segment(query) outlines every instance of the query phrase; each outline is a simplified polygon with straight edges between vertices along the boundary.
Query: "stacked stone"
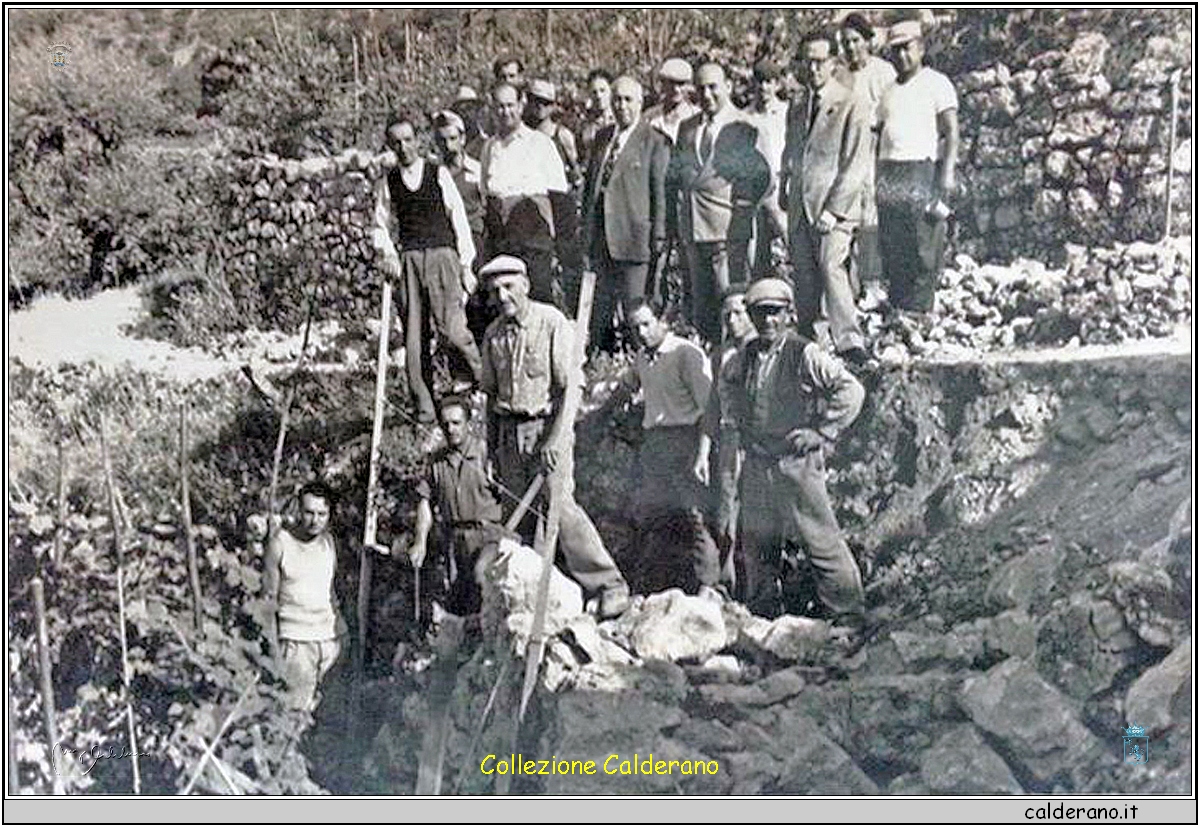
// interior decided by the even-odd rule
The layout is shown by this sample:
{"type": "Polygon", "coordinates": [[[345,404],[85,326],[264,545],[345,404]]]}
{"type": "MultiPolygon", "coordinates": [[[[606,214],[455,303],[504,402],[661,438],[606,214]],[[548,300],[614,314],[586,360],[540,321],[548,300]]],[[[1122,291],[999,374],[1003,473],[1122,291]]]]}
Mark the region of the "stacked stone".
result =
{"type": "Polygon", "coordinates": [[[922,325],[911,320],[886,326],[878,313],[868,316],[868,328],[879,342],[877,350],[884,361],[902,361],[909,355],[958,350],[976,352],[1015,347],[1113,343],[1170,336],[1191,319],[1191,239],[1177,239],[1160,245],[1139,242],[1092,249],[1067,244],[1068,264],[1063,268],[1050,268],[1038,261],[1018,259],[1010,265],[979,264],[963,253],[956,257],[955,267],[945,268],[936,296],[935,311],[922,325]]]}
{"type": "Polygon", "coordinates": [[[375,184],[394,160],[390,153],[377,155],[351,148],[337,156],[295,160],[269,155],[237,165],[227,199],[228,218],[222,243],[228,282],[236,298],[246,306],[260,309],[259,317],[278,326],[293,327],[304,322],[309,291],[319,282],[322,291],[319,300],[323,312],[373,314],[378,301],[379,277],[375,268],[372,229],[375,184]]]}
{"type": "MultiPolygon", "coordinates": [[[[1045,258],[1059,257],[1064,243],[1100,244],[1163,237],[1170,133],[1172,42],[1156,37],[1147,41],[1144,57],[1118,78],[1106,59],[1110,44],[1102,34],[1082,33],[1068,50],[1043,53],[1017,72],[1001,63],[954,78],[960,97],[962,137],[962,200],[960,204],[960,249],[977,257],[1010,259],[1014,254],[1045,258]]],[[[1182,75],[1178,123],[1186,125],[1176,150],[1173,232],[1190,234],[1191,151],[1186,126],[1190,117],[1192,76],[1189,62],[1182,75]]]]}

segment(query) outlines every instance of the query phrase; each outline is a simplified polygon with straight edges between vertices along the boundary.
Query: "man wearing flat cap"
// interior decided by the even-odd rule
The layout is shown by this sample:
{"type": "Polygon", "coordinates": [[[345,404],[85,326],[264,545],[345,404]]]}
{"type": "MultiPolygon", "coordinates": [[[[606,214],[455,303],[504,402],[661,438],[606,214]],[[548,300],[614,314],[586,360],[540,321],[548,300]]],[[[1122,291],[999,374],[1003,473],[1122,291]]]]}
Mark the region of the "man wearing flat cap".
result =
{"type": "MultiPolygon", "coordinates": [[[[530,285],[525,264],[520,258],[500,256],[481,268],[480,276],[489,287],[500,315],[486,330],[483,345],[483,379],[481,385],[488,398],[488,443],[502,485],[520,496],[540,471],[558,475],[563,498],[558,537],[568,571],[588,595],[598,595],[601,618],[619,615],[629,606],[629,589],[591,521],[574,498],[574,423],[564,419],[565,392],[570,383],[583,383],[582,367],[575,361],[573,328],[565,316],[553,306],[529,298],[530,285]]],[[[535,502],[545,509],[547,486],[543,486],[535,502]]]]}
{"type": "Polygon", "coordinates": [[[949,79],[943,74],[923,65],[924,47],[920,22],[911,19],[893,25],[888,38],[889,57],[897,72],[897,82],[885,91],[880,102],[880,131],[876,183],[876,192],[880,229],[880,250],[891,307],[921,313],[932,310],[935,286],[941,270],[949,211],[947,203],[954,191],[959,139],[956,93],[949,79]]]}
{"type": "Polygon", "coordinates": [[[693,71],[691,65],[681,58],[668,58],[661,66],[658,73],[660,103],[645,110],[642,116],[651,127],[661,132],[674,146],[680,124],[698,113],[697,107],[692,103],[690,96],[692,91],[693,71]]]}
{"type": "Polygon", "coordinates": [[[789,284],[769,277],[752,283],[744,298],[758,335],[737,352],[730,365],[730,413],[744,457],[739,484],[738,542],[746,577],[742,595],[752,612],[767,617],[777,617],[781,608],[781,578],[783,564],[805,548],[817,578],[818,613],[839,623],[856,624],[861,619],[864,597],[860,572],[841,534],[825,485],[825,453],[831,450],[839,433],[855,419],[863,403],[864,388],[839,360],[793,330],[794,302],[789,284]]]}
{"type": "Polygon", "coordinates": [[[574,136],[570,129],[558,123],[555,117],[558,111],[557,90],[552,82],[536,78],[529,83],[526,96],[527,100],[524,118],[526,124],[532,128],[545,134],[553,140],[561,158],[570,184],[574,188],[578,188],[581,183],[580,159],[574,136]]]}

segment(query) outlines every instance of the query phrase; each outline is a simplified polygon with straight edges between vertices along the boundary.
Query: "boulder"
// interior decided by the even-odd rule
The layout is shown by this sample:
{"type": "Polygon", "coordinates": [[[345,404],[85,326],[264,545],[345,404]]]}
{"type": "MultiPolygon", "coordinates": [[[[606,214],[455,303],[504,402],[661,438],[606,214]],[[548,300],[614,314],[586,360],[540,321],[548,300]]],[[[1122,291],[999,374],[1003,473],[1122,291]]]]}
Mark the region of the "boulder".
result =
{"type": "Polygon", "coordinates": [[[963,724],[942,736],[922,757],[920,767],[921,777],[932,793],[939,794],[972,795],[991,795],[1002,794],[1021,795],[1024,791],[1004,761],[989,747],[975,727],[970,724],[963,724]]]}
{"type": "Polygon", "coordinates": [[[1012,609],[1001,613],[989,619],[984,634],[985,651],[989,654],[1009,657],[1030,658],[1035,651],[1038,631],[1036,623],[1023,609],[1012,609]]]}
{"type": "Polygon", "coordinates": [[[797,795],[815,794],[826,795],[871,795],[879,793],[877,786],[854,762],[849,755],[823,733],[817,723],[803,714],[789,708],[776,706],[762,711],[759,723],[770,723],[764,730],[771,733],[771,743],[764,747],[771,753],[782,758],[784,762],[777,779],[768,791],[780,794],[797,795]]]}
{"type": "MultiPolygon", "coordinates": [[[[1190,634],[1191,554],[1191,528],[1183,527],[1144,550],[1136,560],[1122,560],[1110,564],[1107,571],[1110,579],[1107,594],[1121,610],[1128,625],[1147,644],[1162,647],[1175,647],[1190,634]]],[[[1191,505],[1186,501],[1179,511],[1191,505]]]]}
{"type": "Polygon", "coordinates": [[[1188,637],[1162,661],[1142,674],[1128,690],[1125,700],[1125,716],[1127,724],[1142,726],[1152,735],[1156,735],[1181,722],[1190,722],[1192,689],[1191,638],[1188,637]]]}
{"type": "Polygon", "coordinates": [[[755,622],[746,623],[740,628],[737,643],[739,647],[753,653],[767,653],[783,661],[796,662],[810,660],[821,651],[830,638],[830,625],[825,621],[790,615],[784,615],[772,621],[755,618],[755,622]]]}
{"type": "Polygon", "coordinates": [[[755,707],[769,706],[799,694],[804,688],[805,682],[802,676],[793,668],[776,672],[757,682],[749,685],[727,684],[704,685],[699,688],[700,696],[708,703],[755,707]]]}
{"type": "Polygon", "coordinates": [[[1024,659],[1010,658],[985,673],[966,679],[959,696],[960,705],[976,725],[997,738],[1013,766],[1038,783],[1048,785],[1061,778],[1069,778],[1073,772],[1093,761],[1102,751],[1096,739],[1078,719],[1075,709],[1061,693],[1039,676],[1031,664],[1024,659]]]}
{"type": "Polygon", "coordinates": [[[1062,552],[1052,544],[1044,544],[1006,562],[990,578],[985,595],[987,602],[1001,609],[1015,608],[1026,609],[1044,600],[1054,587],[1059,566],[1062,560],[1062,552]]]}
{"type": "MultiPolygon", "coordinates": [[[[511,634],[513,651],[523,654],[531,631],[543,561],[534,550],[506,538],[499,544],[495,556],[484,564],[484,581],[481,622],[485,637],[498,640],[511,634]]],[[[544,630],[548,637],[555,635],[584,613],[581,588],[555,567],[551,575],[544,630]]]]}
{"type": "Polygon", "coordinates": [[[674,661],[691,658],[704,659],[723,649],[727,643],[727,633],[720,602],[705,597],[689,596],[679,589],[670,590],[650,596],[641,604],[631,622],[630,641],[641,658],[674,661]]]}
{"type": "Polygon", "coordinates": [[[1072,594],[1065,604],[1057,603],[1043,621],[1038,631],[1036,661],[1039,673],[1069,696],[1081,701],[1108,688],[1118,673],[1132,662],[1134,639],[1117,620],[1115,627],[1113,617],[1115,610],[1111,603],[1094,598],[1088,591],[1081,590],[1072,594]]]}

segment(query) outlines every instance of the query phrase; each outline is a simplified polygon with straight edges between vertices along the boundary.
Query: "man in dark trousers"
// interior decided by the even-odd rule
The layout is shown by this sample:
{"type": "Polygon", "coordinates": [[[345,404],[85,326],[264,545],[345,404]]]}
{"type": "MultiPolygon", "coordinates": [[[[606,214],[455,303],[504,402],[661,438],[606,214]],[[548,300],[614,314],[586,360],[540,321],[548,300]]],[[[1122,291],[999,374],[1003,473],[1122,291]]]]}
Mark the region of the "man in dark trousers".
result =
{"type": "Polygon", "coordinates": [[[401,302],[406,311],[406,372],[420,420],[432,423],[436,416],[429,382],[428,348],[423,333],[427,318],[456,358],[451,366],[462,391],[477,383],[481,368],[480,354],[468,327],[464,308],[465,298],[475,291],[476,281],[472,268],[476,252],[464,204],[449,170],[422,157],[413,121],[402,118],[387,128],[389,148],[397,155],[398,163],[377,185],[373,242],[382,259],[383,273],[399,282],[401,302]]]}
{"type": "Polygon", "coordinates": [[[441,400],[440,407],[442,429],[446,437],[446,445],[431,458],[429,473],[418,484],[419,500],[412,544],[407,552],[414,569],[420,570],[427,556],[429,536],[437,515],[452,551],[448,556],[450,591],[447,610],[459,615],[475,614],[481,609],[481,589],[474,571],[483,549],[503,537],[502,508],[487,469],[487,447],[484,440],[471,434],[471,406],[463,397],[448,396],[441,400]]]}
{"type": "Polygon", "coordinates": [[[678,229],[691,277],[692,322],[709,343],[720,341],[719,297],[732,281],[747,281],[749,248],[758,204],[771,188],[771,173],[757,130],[747,115],[730,102],[731,87],[723,67],[709,62],[698,69],[695,82],[702,112],[680,125],[668,175],[667,202],[673,210],[678,203],[679,219],[669,223],[678,229]]]}
{"type": "Polygon", "coordinates": [[[888,42],[889,58],[897,70],[897,81],[883,92],[880,103],[880,126],[876,186],[880,231],[880,248],[891,307],[922,314],[932,310],[936,285],[942,266],[950,209],[947,202],[954,193],[959,145],[958,102],[952,82],[943,74],[923,64],[925,51],[920,22],[911,19],[892,26],[888,42]]]}
{"type": "Polygon", "coordinates": [[[838,359],[794,331],[793,298],[789,284],[779,279],[764,279],[751,284],[745,299],[758,335],[733,357],[732,418],[745,459],[741,469],[738,541],[746,574],[745,599],[752,612],[767,617],[777,617],[781,608],[780,580],[784,546],[803,547],[817,574],[817,591],[821,613],[840,624],[859,625],[865,601],[860,572],[841,534],[825,485],[825,453],[832,448],[840,431],[854,420],[863,404],[864,388],[838,359]]]}
{"type": "Polygon", "coordinates": [[[628,300],[645,296],[649,267],[665,251],[666,237],[665,183],[671,148],[666,138],[641,119],[643,92],[641,85],[631,77],[622,76],[613,83],[613,109],[616,122],[599,130],[587,171],[584,205],[584,218],[591,265],[597,274],[596,296],[591,321],[590,344],[608,352],[614,349],[614,315],[618,297],[628,300]]]}
{"type": "Polygon", "coordinates": [[[698,345],[671,332],[658,303],[636,298],[626,305],[627,322],[642,346],[625,381],[629,389],[640,387],[644,398],[641,443],[638,456],[637,495],[633,507],[640,529],[638,569],[640,590],[649,593],[676,586],[694,594],[703,586],[716,587],[719,577],[718,550],[705,524],[711,441],[704,424],[712,384],[708,358],[698,345]]]}
{"type": "MultiPolygon", "coordinates": [[[[483,389],[488,397],[488,443],[501,483],[512,492],[524,493],[538,473],[557,474],[561,485],[562,506],[559,527],[559,542],[568,571],[588,595],[598,595],[601,618],[619,615],[629,606],[629,589],[596,529],[574,497],[574,422],[565,418],[565,392],[570,383],[583,383],[582,369],[575,359],[574,333],[570,322],[556,307],[530,299],[530,285],[524,261],[511,256],[501,256],[488,263],[479,273],[491,290],[500,315],[486,330],[483,346],[483,389]]],[[[546,508],[549,478],[535,502],[546,508]]]]}
{"type": "Polygon", "coordinates": [[[801,46],[801,60],[808,87],[789,110],[779,204],[788,211],[790,249],[800,331],[813,337],[813,323],[823,315],[828,317],[835,350],[847,360],[860,366],[867,359],[863,334],[858,324],[854,290],[851,285],[849,266],[852,239],[860,218],[862,193],[871,163],[870,113],[867,105],[832,77],[835,65],[831,39],[823,36],[808,38],[801,46]]]}

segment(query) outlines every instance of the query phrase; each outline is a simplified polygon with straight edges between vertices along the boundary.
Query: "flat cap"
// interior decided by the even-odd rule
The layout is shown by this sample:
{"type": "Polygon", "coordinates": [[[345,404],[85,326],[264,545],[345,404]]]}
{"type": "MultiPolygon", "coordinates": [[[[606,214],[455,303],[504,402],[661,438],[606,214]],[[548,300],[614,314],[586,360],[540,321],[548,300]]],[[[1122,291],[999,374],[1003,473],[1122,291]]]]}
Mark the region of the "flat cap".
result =
{"type": "Polygon", "coordinates": [[[439,111],[434,117],[432,126],[436,129],[441,129],[447,127],[454,127],[461,133],[465,133],[465,125],[461,117],[452,111],[448,110],[439,111]]]}
{"type": "Polygon", "coordinates": [[[471,101],[478,100],[478,94],[471,86],[465,85],[460,85],[457,92],[455,101],[471,101]]]}
{"type": "Polygon", "coordinates": [[[693,80],[693,71],[691,65],[681,58],[669,58],[661,65],[658,75],[660,78],[678,83],[691,83],[693,80]]]}
{"type": "Polygon", "coordinates": [[[922,30],[920,22],[916,20],[906,20],[895,24],[889,29],[888,46],[898,46],[922,37],[922,30]]]}
{"type": "Polygon", "coordinates": [[[766,278],[753,282],[746,291],[745,300],[747,306],[752,307],[758,305],[782,305],[791,306],[794,302],[793,290],[787,282],[781,279],[773,278],[766,278]]]}
{"type": "Polygon", "coordinates": [[[518,274],[527,277],[527,265],[521,258],[509,255],[501,255],[492,259],[479,270],[479,277],[484,280],[504,275],[518,274]]]}
{"type": "Polygon", "coordinates": [[[556,102],[556,89],[553,83],[540,79],[530,81],[528,88],[528,93],[530,97],[536,98],[545,101],[556,102]]]}

